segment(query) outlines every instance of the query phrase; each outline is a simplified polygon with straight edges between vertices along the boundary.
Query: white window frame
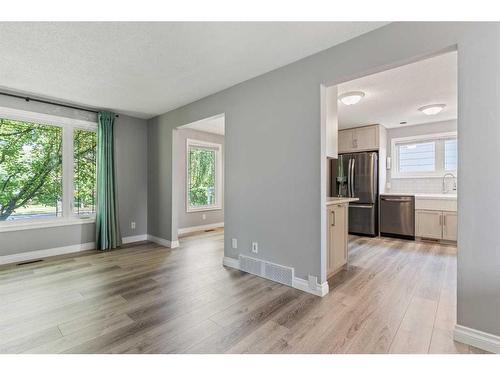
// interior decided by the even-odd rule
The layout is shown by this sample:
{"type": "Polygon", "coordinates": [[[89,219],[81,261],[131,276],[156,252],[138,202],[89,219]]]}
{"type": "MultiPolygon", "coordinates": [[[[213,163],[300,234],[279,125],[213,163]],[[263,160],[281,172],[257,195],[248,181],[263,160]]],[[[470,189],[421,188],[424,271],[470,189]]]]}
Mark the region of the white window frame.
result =
{"type": "Polygon", "coordinates": [[[221,154],[222,150],[222,145],[218,143],[209,142],[188,138],[186,140],[186,148],[185,152],[186,158],[186,168],[185,185],[186,211],[187,213],[205,211],[222,210],[222,205],[223,193],[222,158],[221,154]],[[189,203],[189,187],[190,183],[189,158],[189,153],[190,147],[196,147],[212,149],[215,151],[215,193],[216,201],[214,205],[191,207],[189,203]]]}
{"type": "Polygon", "coordinates": [[[54,218],[38,218],[0,222],[0,232],[14,231],[19,230],[63,226],[70,225],[91,223],[95,222],[95,215],[87,216],[78,216],[73,213],[74,203],[74,154],[73,136],[74,130],[78,129],[92,131],[97,131],[97,123],[88,121],[34,112],[14,109],[10,108],[0,107],[0,117],[12,120],[22,121],[45,125],[61,127],[63,144],[62,152],[63,156],[62,171],[62,216],[54,218]]]}
{"type": "Polygon", "coordinates": [[[392,157],[391,178],[399,179],[404,178],[432,178],[441,177],[446,173],[452,173],[457,177],[457,170],[449,171],[445,171],[445,152],[444,141],[451,139],[457,139],[457,132],[448,132],[446,133],[440,133],[408,137],[394,138],[391,141],[391,153],[392,157]],[[411,143],[424,143],[427,142],[435,142],[435,171],[429,172],[400,172],[399,167],[399,145],[411,143]]]}

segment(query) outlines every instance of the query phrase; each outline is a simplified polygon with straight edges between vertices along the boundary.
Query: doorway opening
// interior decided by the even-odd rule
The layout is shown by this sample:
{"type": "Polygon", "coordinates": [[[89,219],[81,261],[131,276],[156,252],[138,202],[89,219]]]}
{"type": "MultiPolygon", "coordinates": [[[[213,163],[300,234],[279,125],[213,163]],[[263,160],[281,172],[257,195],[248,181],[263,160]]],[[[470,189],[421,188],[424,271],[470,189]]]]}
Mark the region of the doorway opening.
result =
{"type": "Polygon", "coordinates": [[[174,182],[172,191],[173,197],[173,228],[176,228],[178,237],[181,243],[187,239],[211,234],[223,236],[224,220],[224,152],[225,119],[224,113],[175,128],[173,132],[173,170],[174,182]]]}
{"type": "Polygon", "coordinates": [[[404,352],[408,345],[421,344],[425,347],[442,344],[444,335],[451,337],[456,319],[456,272],[458,210],[457,209],[459,167],[457,51],[449,51],[422,60],[323,88],[323,110],[326,146],[324,160],[325,184],[324,239],[325,247],[323,267],[331,291],[339,290],[357,303],[367,303],[382,314],[391,315],[395,323],[391,333],[391,351],[404,352]],[[407,329],[417,317],[420,326],[430,328],[420,343],[412,343],[407,329]],[[440,321],[444,314],[455,318],[440,321]],[[340,204],[342,198],[354,200],[340,204]],[[439,320],[439,327],[433,326],[439,320]]]}

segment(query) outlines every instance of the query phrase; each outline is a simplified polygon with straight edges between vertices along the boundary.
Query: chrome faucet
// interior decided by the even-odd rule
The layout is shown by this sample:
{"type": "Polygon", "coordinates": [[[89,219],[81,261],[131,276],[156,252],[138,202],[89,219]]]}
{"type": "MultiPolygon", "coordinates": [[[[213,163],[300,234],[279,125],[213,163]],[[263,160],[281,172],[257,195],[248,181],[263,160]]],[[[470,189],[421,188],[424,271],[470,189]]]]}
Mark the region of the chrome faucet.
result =
{"type": "Polygon", "coordinates": [[[442,190],[443,194],[449,193],[448,192],[448,190],[446,186],[446,177],[451,176],[453,179],[453,189],[451,190],[456,191],[457,189],[457,183],[455,175],[452,173],[449,172],[445,174],[444,175],[442,179],[442,190]]]}

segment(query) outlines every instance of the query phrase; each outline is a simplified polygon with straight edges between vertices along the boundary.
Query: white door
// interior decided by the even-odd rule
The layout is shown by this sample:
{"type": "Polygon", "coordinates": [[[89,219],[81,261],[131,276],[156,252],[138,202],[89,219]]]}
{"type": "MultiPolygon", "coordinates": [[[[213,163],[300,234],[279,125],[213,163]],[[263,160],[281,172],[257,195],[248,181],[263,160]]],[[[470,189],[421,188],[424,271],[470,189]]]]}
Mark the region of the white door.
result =
{"type": "Polygon", "coordinates": [[[416,236],[421,237],[437,239],[442,239],[442,211],[420,210],[415,211],[416,219],[416,236]]]}

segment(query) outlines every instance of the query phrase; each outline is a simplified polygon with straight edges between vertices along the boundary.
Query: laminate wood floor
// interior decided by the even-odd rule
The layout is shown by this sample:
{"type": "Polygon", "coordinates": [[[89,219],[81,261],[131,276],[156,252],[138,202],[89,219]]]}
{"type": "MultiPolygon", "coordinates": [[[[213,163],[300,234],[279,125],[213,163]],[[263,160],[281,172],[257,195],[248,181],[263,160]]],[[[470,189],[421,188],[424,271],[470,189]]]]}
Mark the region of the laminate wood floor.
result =
{"type": "Polygon", "coordinates": [[[390,239],[350,238],[350,266],[329,280],[331,293],[322,299],[285,286],[238,271],[222,267],[223,245],[223,231],[213,231],[182,238],[180,247],[172,250],[150,243],[142,243],[105,253],[92,251],[73,256],[51,258],[38,263],[0,268],[0,353],[468,353],[481,351],[453,341],[452,330],[455,322],[456,266],[456,247],[390,239]]]}

